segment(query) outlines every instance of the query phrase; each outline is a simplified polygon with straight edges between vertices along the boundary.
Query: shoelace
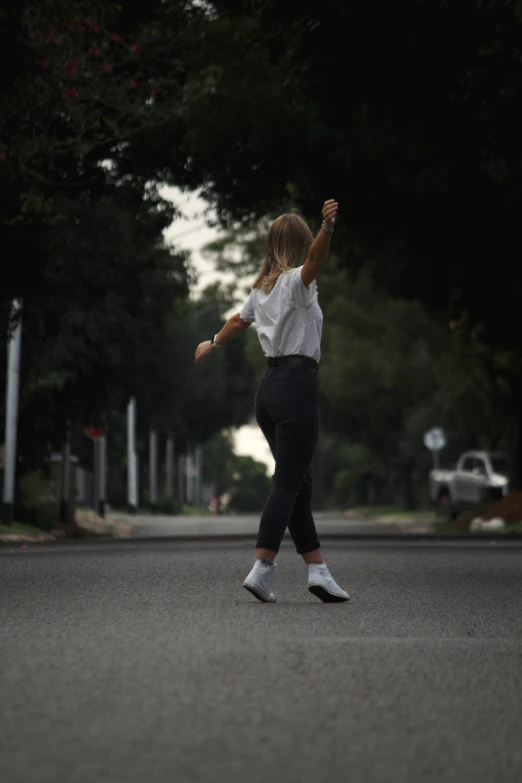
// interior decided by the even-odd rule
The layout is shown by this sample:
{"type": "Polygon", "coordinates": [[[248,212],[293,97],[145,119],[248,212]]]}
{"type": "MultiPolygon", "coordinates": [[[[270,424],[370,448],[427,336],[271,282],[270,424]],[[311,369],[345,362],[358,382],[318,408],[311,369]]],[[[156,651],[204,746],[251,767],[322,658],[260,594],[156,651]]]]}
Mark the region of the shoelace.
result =
{"type": "Polygon", "coordinates": [[[256,564],[258,568],[262,566],[268,566],[272,569],[276,568],[278,566],[277,565],[275,561],[271,561],[264,559],[259,558],[256,560],[256,564]]]}
{"type": "Polygon", "coordinates": [[[333,577],[329,571],[330,570],[325,570],[327,571],[318,571],[317,573],[321,574],[326,582],[331,586],[334,587],[338,588],[338,586],[333,578],[333,577]]]}

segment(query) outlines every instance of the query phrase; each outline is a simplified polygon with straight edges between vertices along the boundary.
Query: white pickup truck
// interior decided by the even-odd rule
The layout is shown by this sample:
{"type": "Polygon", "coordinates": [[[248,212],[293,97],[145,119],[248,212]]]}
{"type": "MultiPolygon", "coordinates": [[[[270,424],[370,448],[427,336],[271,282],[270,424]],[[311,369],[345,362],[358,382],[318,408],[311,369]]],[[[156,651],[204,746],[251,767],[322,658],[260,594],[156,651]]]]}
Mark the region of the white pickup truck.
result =
{"type": "Polygon", "coordinates": [[[473,508],[480,504],[496,501],[509,491],[508,462],[506,455],[501,453],[493,453],[482,451],[469,451],[460,455],[455,471],[443,470],[432,470],[429,475],[430,500],[437,509],[440,516],[448,520],[453,518],[461,511],[473,508]]]}

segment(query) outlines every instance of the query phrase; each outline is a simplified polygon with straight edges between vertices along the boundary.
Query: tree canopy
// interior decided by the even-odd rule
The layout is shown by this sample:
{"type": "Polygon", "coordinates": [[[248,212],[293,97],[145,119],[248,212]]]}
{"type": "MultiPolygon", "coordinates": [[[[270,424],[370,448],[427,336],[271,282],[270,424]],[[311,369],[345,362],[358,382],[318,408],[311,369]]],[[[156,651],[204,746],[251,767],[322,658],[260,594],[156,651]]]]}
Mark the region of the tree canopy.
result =
{"type": "Polygon", "coordinates": [[[420,302],[442,328],[458,332],[460,340],[487,356],[495,380],[487,383],[497,397],[499,388],[510,425],[501,417],[514,462],[514,483],[522,483],[522,429],[519,412],[522,395],[522,368],[518,340],[518,314],[521,304],[522,278],[515,260],[520,254],[519,210],[522,201],[520,100],[522,87],[519,41],[521,36],[522,6],[518,0],[473,1],[455,4],[439,1],[394,4],[334,2],[318,5],[306,1],[287,11],[274,2],[225,2],[214,2],[215,16],[206,20],[206,34],[188,78],[198,80],[199,97],[187,137],[193,167],[225,223],[256,220],[282,210],[291,202],[318,224],[321,201],[334,195],[342,207],[334,244],[342,265],[352,276],[361,275],[389,295],[420,302]],[[212,118],[215,133],[206,134],[199,118],[203,111],[212,118]]]}
{"type": "MultiPolygon", "coordinates": [[[[174,206],[159,195],[160,186],[169,179],[151,165],[140,171],[140,133],[151,139],[182,106],[181,59],[184,49],[191,45],[194,23],[203,13],[190,3],[166,5],[156,1],[143,8],[80,1],[42,0],[1,10],[2,58],[10,77],[2,82],[3,109],[0,119],[0,241],[12,251],[12,261],[5,263],[0,305],[5,337],[13,297],[23,301],[23,340],[18,449],[24,468],[41,465],[51,450],[59,449],[68,428],[74,434],[74,449],[85,455],[82,428],[91,417],[108,421],[115,441],[119,443],[124,411],[130,394],[138,400],[138,443],[145,443],[149,426],[175,436],[179,447],[206,440],[224,427],[239,426],[249,418],[253,374],[242,367],[243,344],[238,343],[214,364],[212,379],[206,368],[193,368],[193,346],[217,329],[232,301],[226,291],[211,289],[198,304],[189,298],[194,272],[187,254],[166,246],[162,233],[177,215],[174,206]],[[136,141],[136,154],[129,152],[136,141]]],[[[165,170],[173,153],[166,137],[161,148],[165,170]]],[[[116,458],[124,463],[125,449],[116,458]]]]}
{"type": "Polygon", "coordinates": [[[139,426],[175,430],[180,441],[200,441],[249,419],[255,378],[263,363],[250,333],[207,367],[192,367],[193,346],[216,330],[233,301],[232,291],[215,285],[195,304],[189,296],[193,273],[188,256],[164,245],[163,232],[177,211],[158,194],[162,183],[200,190],[216,210],[224,233],[209,252],[246,279],[258,269],[266,226],[275,214],[296,205],[317,229],[322,201],[333,196],[342,205],[333,245],[336,257],[323,279],[321,294],[326,317],[323,370],[325,429],[323,464],[336,467],[325,479],[325,492],[348,491],[355,464],[365,465],[364,474],[397,486],[419,456],[412,445],[435,417],[454,433],[453,444],[503,443],[515,459],[515,485],[522,483],[522,373],[517,320],[521,302],[520,244],[522,75],[519,46],[522,21],[521,0],[427,0],[390,4],[334,0],[319,5],[305,0],[296,7],[271,0],[219,0],[209,3],[156,0],[146,4],[111,4],[81,0],[29,0],[0,10],[0,59],[5,77],[0,88],[0,238],[5,256],[0,316],[5,331],[13,297],[24,301],[24,343],[21,442],[27,459],[38,444],[61,439],[65,423],[101,409],[119,411],[130,393],[136,395],[144,415],[139,426]]]}

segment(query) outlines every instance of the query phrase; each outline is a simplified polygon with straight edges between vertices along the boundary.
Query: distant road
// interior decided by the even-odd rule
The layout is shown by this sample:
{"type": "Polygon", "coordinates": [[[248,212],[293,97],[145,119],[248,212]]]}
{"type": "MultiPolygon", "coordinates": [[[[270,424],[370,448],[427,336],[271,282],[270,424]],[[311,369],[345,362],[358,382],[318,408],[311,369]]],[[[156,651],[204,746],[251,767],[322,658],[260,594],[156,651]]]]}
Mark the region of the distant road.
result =
{"type": "MultiPolygon", "coordinates": [[[[108,515],[108,519],[115,522],[121,535],[132,537],[181,536],[256,536],[261,512],[254,514],[207,516],[128,515],[115,512],[108,515]]],[[[380,522],[348,519],[338,512],[316,512],[314,515],[319,535],[390,534],[404,532],[430,532],[432,524],[422,521],[410,520],[399,524],[388,522],[380,522]]]]}

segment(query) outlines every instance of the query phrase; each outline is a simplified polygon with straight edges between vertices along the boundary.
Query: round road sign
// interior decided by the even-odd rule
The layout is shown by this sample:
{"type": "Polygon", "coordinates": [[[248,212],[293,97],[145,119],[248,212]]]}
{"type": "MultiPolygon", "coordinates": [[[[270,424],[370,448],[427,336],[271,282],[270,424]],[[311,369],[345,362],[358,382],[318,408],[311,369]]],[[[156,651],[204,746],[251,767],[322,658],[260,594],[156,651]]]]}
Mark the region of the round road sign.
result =
{"type": "Polygon", "coordinates": [[[424,434],[424,443],[427,448],[432,451],[440,451],[446,444],[446,438],[444,433],[441,428],[436,427],[431,429],[424,434]]]}

